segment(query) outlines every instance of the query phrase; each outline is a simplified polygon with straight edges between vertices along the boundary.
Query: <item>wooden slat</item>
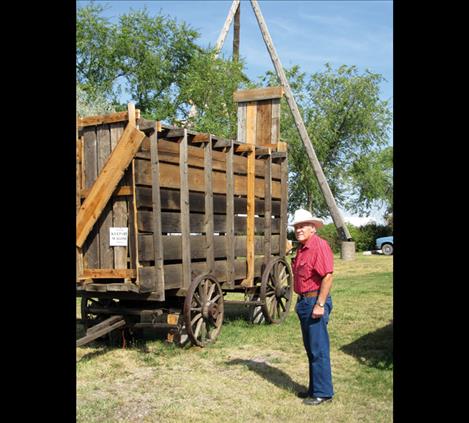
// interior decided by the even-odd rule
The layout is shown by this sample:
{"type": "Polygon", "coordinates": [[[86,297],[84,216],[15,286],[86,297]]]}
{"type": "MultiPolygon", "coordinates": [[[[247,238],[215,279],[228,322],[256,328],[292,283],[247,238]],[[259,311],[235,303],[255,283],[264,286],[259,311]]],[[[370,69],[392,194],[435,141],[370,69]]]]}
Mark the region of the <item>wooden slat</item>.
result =
{"type": "Polygon", "coordinates": [[[129,124],[133,125],[131,126],[136,126],[136,121],[137,121],[135,105],[132,103],[128,103],[128,118],[129,124]]]}
{"type": "Polygon", "coordinates": [[[159,177],[160,172],[157,143],[157,131],[150,138],[151,145],[152,165],[152,201],[153,223],[153,236],[154,254],[153,258],[155,262],[155,285],[153,290],[159,297],[161,302],[165,300],[164,278],[163,257],[163,244],[162,237],[160,188],[159,177]]]}
{"type": "MultiPolygon", "coordinates": [[[[168,141],[163,139],[159,139],[158,146],[159,162],[179,164],[179,144],[173,141],[168,141]]],[[[204,165],[204,160],[203,149],[189,145],[188,150],[188,163],[190,167],[198,167],[203,169],[204,165]]],[[[212,151],[212,166],[214,170],[226,172],[226,160],[225,153],[220,151],[212,151]]],[[[247,158],[239,155],[234,155],[233,160],[234,172],[241,174],[247,174],[247,158]]],[[[136,155],[136,157],[150,160],[150,152],[149,139],[145,138],[142,142],[141,150],[136,155]]],[[[281,174],[280,165],[273,163],[272,171],[272,175],[274,179],[280,180],[281,174]]],[[[256,177],[263,177],[264,171],[264,166],[262,161],[256,161],[256,177]]],[[[235,151],[240,148],[236,144],[235,151]]],[[[252,147],[248,146],[247,149],[252,150],[252,147]]],[[[272,145],[273,149],[278,145],[272,145]]]]}
{"type": "MultiPolygon", "coordinates": [[[[165,289],[170,289],[183,288],[182,284],[183,276],[183,270],[181,264],[164,265],[165,277],[165,289]]],[[[219,282],[226,282],[226,267],[227,263],[226,260],[216,260],[213,274],[219,282]]],[[[246,262],[243,260],[234,260],[235,276],[235,280],[240,280],[246,277],[246,262]]],[[[206,261],[201,262],[196,262],[192,263],[192,273],[194,277],[207,272],[206,261]]],[[[255,262],[254,275],[257,277],[261,276],[261,269],[263,262],[263,257],[256,257],[255,262]]],[[[149,266],[142,269],[142,272],[154,273],[155,271],[154,267],[149,266]]]]}
{"type": "Polygon", "coordinates": [[[280,98],[283,96],[284,90],[280,85],[275,87],[270,87],[241,90],[236,91],[233,95],[234,102],[248,102],[278,98],[280,98]]]}
{"type": "MultiPolygon", "coordinates": [[[[113,227],[128,227],[128,212],[127,201],[122,198],[114,198],[111,200],[113,209],[113,227]]],[[[114,254],[114,267],[117,269],[126,269],[127,267],[128,246],[113,246],[114,254]]],[[[124,123],[110,124],[111,142],[111,149],[114,150],[124,130],[124,123]]],[[[112,196],[132,195],[132,188],[129,186],[122,186],[125,182],[123,178],[118,185],[112,196]]]]}
{"type": "MultiPolygon", "coordinates": [[[[96,225],[99,231],[99,242],[100,256],[99,267],[102,268],[114,268],[114,254],[113,247],[110,246],[110,229],[112,226],[113,221],[112,210],[112,205],[109,201],[104,207],[97,221],[96,225]]],[[[98,174],[100,174],[111,153],[111,148],[110,129],[108,124],[97,126],[97,138],[98,160],[98,174]]]]}
{"type": "Polygon", "coordinates": [[[189,175],[188,168],[188,141],[187,130],[184,130],[184,136],[180,143],[180,163],[179,167],[180,175],[180,193],[181,215],[182,256],[182,274],[183,288],[189,288],[191,281],[190,234],[190,225],[189,194],[189,183],[188,179],[189,175]]]}
{"type": "Polygon", "coordinates": [[[271,165],[272,161],[269,156],[265,161],[265,192],[266,194],[264,207],[265,205],[264,221],[265,219],[264,230],[264,257],[266,265],[270,259],[272,252],[272,247],[271,243],[272,233],[271,200],[271,187],[272,183],[271,178],[271,165]]]}
{"type": "Polygon", "coordinates": [[[114,269],[112,268],[108,269],[100,268],[98,269],[84,269],[83,276],[82,274],[82,279],[87,279],[92,278],[90,279],[102,278],[106,279],[111,278],[135,278],[136,274],[135,269],[114,269]]]}
{"type": "MultiPolygon", "coordinates": [[[[248,155],[247,172],[248,170],[247,181],[247,235],[246,239],[247,261],[247,276],[242,285],[248,287],[253,286],[254,272],[255,247],[254,244],[255,222],[255,154],[251,151],[248,155]]],[[[257,106],[255,102],[251,102],[247,104],[246,133],[246,143],[249,144],[254,145],[256,141],[257,113],[257,106]]]]}
{"type": "MultiPolygon", "coordinates": [[[[229,241],[227,236],[213,236],[213,244],[214,258],[218,259],[225,258],[229,261],[228,255],[230,252],[233,256],[246,257],[246,235],[232,236],[229,241]]],[[[162,237],[162,256],[164,260],[182,260],[182,238],[179,236],[169,235],[162,237]]],[[[155,252],[154,253],[152,234],[139,234],[139,257],[141,261],[149,261],[153,260],[155,252]]],[[[191,247],[190,254],[191,260],[206,259],[205,235],[190,235],[190,242],[191,247]]],[[[263,255],[265,250],[265,239],[263,235],[259,235],[254,237],[254,250],[256,255],[263,255]]],[[[272,254],[279,254],[279,245],[280,235],[272,235],[269,239],[271,246],[271,250],[272,254]]],[[[230,260],[233,264],[234,257],[230,260]]]]}
{"type": "MultiPolygon", "coordinates": [[[[112,194],[112,197],[127,196],[133,195],[132,194],[132,187],[130,186],[118,186],[112,194]]],[[[89,189],[82,189],[80,195],[82,199],[86,198],[89,194],[91,190],[91,188],[87,188],[89,189]]]]}
{"type": "Polygon", "coordinates": [[[207,268],[210,274],[214,267],[214,226],[213,203],[212,173],[212,138],[210,135],[208,143],[204,144],[204,161],[205,167],[204,171],[205,181],[205,211],[204,228],[206,241],[205,245],[206,251],[207,268]]]}
{"type": "MultiPolygon", "coordinates": [[[[160,183],[162,188],[172,188],[179,189],[180,185],[180,171],[179,166],[160,162],[160,183]]],[[[189,177],[189,189],[192,191],[205,192],[204,179],[204,173],[203,169],[188,167],[189,177]]],[[[146,185],[151,186],[151,169],[149,165],[149,160],[136,160],[136,165],[137,171],[136,176],[138,185],[146,185]]],[[[213,194],[226,194],[226,174],[221,172],[214,172],[212,177],[213,179],[213,194]]],[[[234,175],[234,190],[235,195],[247,195],[247,176],[238,175],[234,175]]],[[[264,198],[264,179],[255,177],[255,196],[259,198],[264,198]]],[[[272,186],[272,197],[276,199],[280,199],[281,193],[281,185],[280,181],[273,181],[272,186]]]]}
{"type": "MultiPolygon", "coordinates": [[[[98,175],[97,166],[97,150],[96,131],[94,127],[90,127],[83,130],[84,146],[83,163],[84,185],[84,189],[91,188],[98,175]]],[[[97,228],[93,228],[87,241],[83,246],[84,260],[84,268],[95,268],[99,267],[99,234],[97,228]]],[[[77,217],[80,211],[78,210],[77,217]]],[[[82,205],[80,207],[81,210],[82,205]]]]}
{"type": "MultiPolygon", "coordinates": [[[[161,206],[162,210],[169,211],[173,211],[180,210],[180,198],[178,190],[160,189],[161,206]]],[[[138,207],[152,207],[152,196],[151,187],[145,186],[136,186],[136,193],[138,207]]],[[[190,191],[189,195],[190,211],[204,213],[205,211],[205,197],[203,193],[194,192],[190,191]]],[[[215,214],[225,214],[227,198],[225,194],[213,194],[213,205],[215,214]]],[[[234,214],[245,214],[247,209],[247,199],[239,196],[234,199],[234,214]]],[[[264,199],[256,199],[255,204],[256,215],[264,216],[264,199]]],[[[272,200],[272,216],[280,216],[280,200],[272,200]]],[[[228,185],[228,177],[227,182],[228,185]]]]}
{"type": "Polygon", "coordinates": [[[272,107],[271,100],[262,100],[257,102],[256,132],[256,145],[262,146],[271,144],[272,118],[272,107]]]}
{"type": "Polygon", "coordinates": [[[138,224],[139,214],[136,201],[135,189],[135,158],[131,162],[131,166],[132,184],[133,192],[131,204],[128,206],[131,210],[131,216],[130,220],[131,228],[130,240],[131,258],[131,267],[136,270],[136,283],[140,290],[140,277],[139,270],[141,266],[139,258],[138,245],[138,224]]]}
{"type": "Polygon", "coordinates": [[[285,254],[287,243],[287,233],[288,217],[287,213],[288,203],[288,163],[286,157],[281,164],[282,168],[282,187],[281,206],[280,229],[280,256],[285,258],[285,254]]]}
{"type": "MultiPolygon", "coordinates": [[[[83,152],[83,137],[78,137],[78,131],[77,129],[76,150],[76,214],[78,214],[81,205],[81,201],[80,192],[82,188],[83,184],[82,175],[83,177],[83,168],[82,164],[83,152]]],[[[76,270],[77,280],[78,282],[78,277],[82,274],[84,265],[83,256],[83,252],[81,248],[76,248],[76,270]]]]}
{"type": "Polygon", "coordinates": [[[146,134],[128,124],[115,149],[111,154],[102,171],[92,186],[90,194],[85,200],[80,209],[77,219],[77,246],[81,247],[97,219],[104,208],[123,175],[125,170],[130,163],[146,134]]]}
{"type": "Polygon", "coordinates": [[[227,248],[227,255],[226,278],[229,287],[234,287],[234,282],[235,270],[234,265],[235,255],[234,232],[234,217],[235,211],[234,192],[233,157],[233,150],[234,146],[231,146],[226,153],[226,226],[227,248]]]}
{"type": "Polygon", "coordinates": [[[271,117],[272,115],[271,130],[271,143],[273,144],[277,144],[280,140],[280,124],[281,100],[279,99],[273,99],[271,102],[272,106],[272,110],[271,117]]]}
{"type": "Polygon", "coordinates": [[[238,103],[237,114],[238,123],[237,136],[237,140],[240,142],[245,143],[246,141],[246,117],[247,103],[243,102],[244,103],[238,103]]]}
{"type": "Polygon", "coordinates": [[[128,120],[128,112],[119,112],[103,115],[99,115],[80,118],[77,119],[77,127],[83,127],[97,125],[114,123],[128,120]]]}
{"type": "MultiPolygon", "coordinates": [[[[162,233],[180,233],[181,223],[181,214],[177,212],[161,212],[162,224],[162,233]]],[[[153,233],[152,211],[139,210],[138,215],[138,229],[140,232],[153,233]]],[[[195,233],[201,233],[205,232],[205,223],[204,214],[196,213],[190,213],[189,222],[190,232],[195,233]]],[[[227,215],[214,214],[214,232],[220,233],[225,233],[227,229],[226,225],[227,215]]],[[[234,215],[234,229],[235,233],[247,233],[247,216],[234,215]]],[[[263,233],[264,225],[264,218],[259,217],[255,217],[254,222],[255,233],[263,233]]],[[[280,227],[280,218],[272,219],[272,233],[279,233],[280,227]]]]}

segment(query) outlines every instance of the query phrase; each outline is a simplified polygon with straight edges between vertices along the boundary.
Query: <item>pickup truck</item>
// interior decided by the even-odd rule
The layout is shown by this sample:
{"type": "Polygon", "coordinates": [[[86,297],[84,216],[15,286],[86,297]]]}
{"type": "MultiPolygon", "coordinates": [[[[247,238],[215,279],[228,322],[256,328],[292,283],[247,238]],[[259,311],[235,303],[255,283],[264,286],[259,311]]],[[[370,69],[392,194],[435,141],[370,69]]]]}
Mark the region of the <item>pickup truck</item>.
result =
{"type": "Polygon", "coordinates": [[[376,239],[376,245],[377,249],[382,251],[384,255],[392,255],[393,253],[393,236],[387,236],[385,237],[381,237],[376,239]]]}

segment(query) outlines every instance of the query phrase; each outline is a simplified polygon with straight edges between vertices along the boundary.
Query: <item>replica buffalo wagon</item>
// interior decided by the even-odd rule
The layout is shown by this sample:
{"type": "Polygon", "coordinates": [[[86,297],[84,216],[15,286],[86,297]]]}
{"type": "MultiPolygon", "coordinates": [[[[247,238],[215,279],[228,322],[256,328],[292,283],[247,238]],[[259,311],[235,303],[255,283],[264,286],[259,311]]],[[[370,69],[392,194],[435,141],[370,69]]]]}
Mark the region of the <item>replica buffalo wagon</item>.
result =
{"type": "Polygon", "coordinates": [[[281,86],[235,92],[234,97],[238,105],[238,132],[236,141],[209,134],[170,126],[141,118],[138,111],[130,104],[127,112],[81,118],[77,122],[77,295],[81,297],[81,315],[87,334],[76,343],[82,345],[117,328],[167,328],[170,338],[176,335],[200,346],[215,340],[220,332],[223,320],[225,303],[246,304],[261,312],[268,323],[279,323],[287,316],[292,298],[292,272],[285,258],[287,242],[287,162],[286,143],[280,142],[279,125],[281,86]],[[225,301],[227,292],[244,293],[245,300],[225,301]]]}

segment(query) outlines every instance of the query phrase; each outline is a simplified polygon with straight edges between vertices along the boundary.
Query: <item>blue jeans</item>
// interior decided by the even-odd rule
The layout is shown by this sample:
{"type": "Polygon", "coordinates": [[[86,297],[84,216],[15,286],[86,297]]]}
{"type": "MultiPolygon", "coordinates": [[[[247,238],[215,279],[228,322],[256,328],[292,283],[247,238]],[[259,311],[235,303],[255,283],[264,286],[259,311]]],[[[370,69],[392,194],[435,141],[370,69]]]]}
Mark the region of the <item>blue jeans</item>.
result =
{"type": "Polygon", "coordinates": [[[332,308],[332,301],[330,296],[328,296],[324,308],[324,314],[321,318],[315,319],[312,318],[312,310],[317,300],[317,297],[306,297],[298,300],[295,309],[300,320],[304,346],[306,350],[309,362],[309,385],[308,392],[310,396],[321,397],[331,397],[335,394],[333,390],[330,357],[330,346],[327,326],[332,308]]]}

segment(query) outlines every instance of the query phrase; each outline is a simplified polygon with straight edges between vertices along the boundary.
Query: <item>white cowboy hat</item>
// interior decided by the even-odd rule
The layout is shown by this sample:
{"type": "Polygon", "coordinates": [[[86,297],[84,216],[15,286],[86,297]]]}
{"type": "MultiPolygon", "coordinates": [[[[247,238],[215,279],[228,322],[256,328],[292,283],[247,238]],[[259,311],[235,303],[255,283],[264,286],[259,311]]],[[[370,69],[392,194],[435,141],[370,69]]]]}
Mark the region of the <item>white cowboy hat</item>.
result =
{"type": "Polygon", "coordinates": [[[304,209],[300,209],[295,211],[293,223],[292,221],[291,226],[294,226],[300,223],[304,223],[309,222],[314,224],[318,229],[324,225],[324,221],[322,219],[315,217],[313,217],[311,213],[308,211],[304,209]]]}

